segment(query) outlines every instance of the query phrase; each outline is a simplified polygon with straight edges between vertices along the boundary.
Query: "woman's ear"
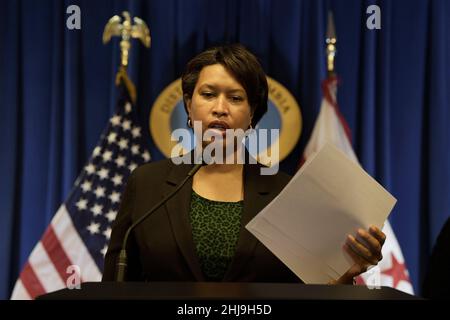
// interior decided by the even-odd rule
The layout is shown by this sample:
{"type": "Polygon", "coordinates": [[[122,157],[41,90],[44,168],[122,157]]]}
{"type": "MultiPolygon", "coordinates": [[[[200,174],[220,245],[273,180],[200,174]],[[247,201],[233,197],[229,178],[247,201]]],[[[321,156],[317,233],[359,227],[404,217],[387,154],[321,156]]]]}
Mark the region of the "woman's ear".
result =
{"type": "Polygon", "coordinates": [[[189,117],[191,113],[191,104],[192,100],[186,93],[184,96],[184,103],[189,117]]]}

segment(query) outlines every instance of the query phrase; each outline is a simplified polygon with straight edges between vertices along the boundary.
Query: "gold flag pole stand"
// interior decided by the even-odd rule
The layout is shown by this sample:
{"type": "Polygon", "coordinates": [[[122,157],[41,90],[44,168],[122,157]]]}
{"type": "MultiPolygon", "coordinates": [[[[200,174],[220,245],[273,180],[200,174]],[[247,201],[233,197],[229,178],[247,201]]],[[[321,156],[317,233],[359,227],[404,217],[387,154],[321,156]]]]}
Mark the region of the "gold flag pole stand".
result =
{"type": "Polygon", "coordinates": [[[113,36],[117,36],[121,37],[120,45],[121,55],[121,63],[118,71],[116,75],[115,83],[118,87],[122,82],[126,87],[134,105],[137,96],[135,86],[129,78],[127,72],[129,56],[129,52],[131,49],[131,39],[139,39],[145,47],[150,48],[151,40],[149,29],[146,23],[141,19],[135,16],[133,19],[134,24],[132,24],[129,12],[125,11],[122,14],[124,18],[122,23],[122,19],[120,16],[116,15],[110,18],[104,29],[103,36],[103,42],[104,44],[108,43],[113,36]]]}

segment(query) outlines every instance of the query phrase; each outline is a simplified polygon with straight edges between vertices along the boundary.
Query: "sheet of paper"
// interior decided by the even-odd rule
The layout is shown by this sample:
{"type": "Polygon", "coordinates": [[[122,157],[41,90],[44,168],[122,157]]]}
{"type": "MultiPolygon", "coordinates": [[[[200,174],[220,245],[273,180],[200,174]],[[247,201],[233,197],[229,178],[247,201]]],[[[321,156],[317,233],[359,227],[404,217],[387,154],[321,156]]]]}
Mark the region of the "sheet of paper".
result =
{"type": "Polygon", "coordinates": [[[273,251],[277,253],[278,258],[292,270],[297,270],[301,268],[302,274],[301,279],[313,277],[315,278],[320,277],[318,283],[327,283],[332,280],[338,278],[338,274],[323,263],[306,250],[290,245],[293,242],[288,238],[286,238],[284,234],[279,232],[275,227],[263,219],[259,219],[255,222],[258,226],[253,229],[254,235],[265,245],[273,251]],[[264,236],[267,235],[276,235],[276,238],[271,238],[264,236]],[[313,263],[304,264],[303,261],[309,261],[313,263]]]}
{"type": "Polygon", "coordinates": [[[326,144],[316,155],[307,161],[279,195],[254,218],[246,227],[251,232],[298,276],[307,283],[327,283],[331,278],[335,279],[347,271],[353,262],[342,248],[348,234],[355,234],[356,229],[361,228],[367,229],[371,225],[376,225],[381,229],[397,200],[358,165],[346,157],[347,156],[331,144],[326,144]]]}

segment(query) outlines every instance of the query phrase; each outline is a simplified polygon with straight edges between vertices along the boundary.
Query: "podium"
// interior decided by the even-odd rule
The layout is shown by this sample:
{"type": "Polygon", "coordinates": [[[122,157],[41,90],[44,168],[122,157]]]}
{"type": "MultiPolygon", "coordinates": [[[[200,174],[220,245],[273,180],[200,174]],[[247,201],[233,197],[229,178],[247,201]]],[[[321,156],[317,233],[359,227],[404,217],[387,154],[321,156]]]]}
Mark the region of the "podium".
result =
{"type": "Polygon", "coordinates": [[[254,283],[212,282],[125,282],[121,283],[113,282],[88,282],[81,284],[81,289],[64,289],[40,296],[37,300],[414,300],[419,298],[388,287],[383,287],[370,289],[364,286],[338,285],[311,285],[291,283],[254,283]]]}

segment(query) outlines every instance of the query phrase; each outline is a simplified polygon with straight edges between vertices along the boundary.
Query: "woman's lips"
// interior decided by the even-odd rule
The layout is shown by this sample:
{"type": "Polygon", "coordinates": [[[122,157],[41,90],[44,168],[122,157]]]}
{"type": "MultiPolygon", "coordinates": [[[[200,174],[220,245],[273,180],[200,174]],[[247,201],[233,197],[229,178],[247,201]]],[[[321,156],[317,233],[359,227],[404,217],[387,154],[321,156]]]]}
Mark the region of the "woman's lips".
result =
{"type": "Polygon", "coordinates": [[[213,122],[209,123],[208,128],[210,130],[212,130],[222,135],[223,136],[225,136],[227,128],[228,129],[230,129],[230,127],[226,122],[222,121],[211,121],[213,122]]]}
{"type": "Polygon", "coordinates": [[[230,126],[224,121],[220,121],[216,120],[209,123],[208,128],[217,129],[225,130],[230,128],[230,126]]]}

